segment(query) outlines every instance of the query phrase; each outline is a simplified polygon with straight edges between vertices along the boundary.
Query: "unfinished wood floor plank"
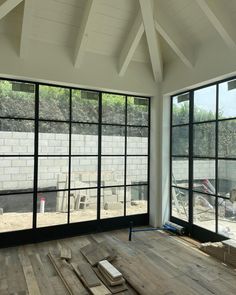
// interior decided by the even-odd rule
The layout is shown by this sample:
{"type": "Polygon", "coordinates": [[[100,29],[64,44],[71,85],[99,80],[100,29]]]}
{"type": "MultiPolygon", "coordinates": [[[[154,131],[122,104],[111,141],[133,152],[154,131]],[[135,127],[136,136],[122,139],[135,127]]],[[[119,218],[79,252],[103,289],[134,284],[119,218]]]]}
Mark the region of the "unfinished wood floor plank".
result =
{"type": "Polygon", "coordinates": [[[95,295],[100,293],[103,292],[102,294],[106,295],[111,294],[110,292],[100,280],[98,278],[99,284],[99,285],[93,287],[89,287],[89,286],[86,281],[84,277],[80,272],[77,266],[78,265],[74,263],[70,263],[77,276],[78,276],[84,285],[90,292],[90,293],[95,295]]]}
{"type": "Polygon", "coordinates": [[[79,262],[77,266],[81,274],[84,278],[85,282],[86,280],[87,285],[89,288],[94,287],[101,285],[100,280],[99,281],[96,275],[91,267],[89,263],[83,262],[79,262]]]}
{"type": "Polygon", "coordinates": [[[70,294],[73,295],[87,295],[88,293],[82,284],[74,273],[72,269],[70,269],[70,265],[64,261],[63,261],[59,258],[56,257],[56,256],[49,252],[48,256],[53,264],[58,273],[58,274],[62,280],[70,294]]]}
{"type": "Polygon", "coordinates": [[[22,266],[19,260],[19,258],[15,249],[10,249],[9,252],[9,256],[6,257],[6,261],[7,269],[6,276],[8,284],[8,288],[9,294],[14,293],[22,292],[26,292],[27,288],[27,286],[22,266]]]}
{"type": "MultiPolygon", "coordinates": [[[[60,256],[60,245],[70,248],[72,252],[72,262],[86,261],[85,257],[80,253],[79,249],[91,243],[104,242],[117,251],[117,259],[112,262],[124,276],[126,276],[134,286],[139,285],[139,294],[150,295],[224,295],[236,295],[236,273],[231,266],[224,265],[214,258],[197,249],[195,245],[190,243],[181,238],[159,232],[145,232],[135,233],[134,238],[132,242],[128,242],[128,230],[124,230],[107,232],[90,235],[75,237],[61,240],[4,249],[0,249],[0,295],[17,295],[29,294],[23,268],[29,264],[28,260],[21,261],[18,250],[23,248],[30,261],[40,291],[42,295],[65,295],[70,294],[66,290],[61,280],[47,256],[49,250],[56,251],[58,259],[61,261],[60,256]]],[[[136,295],[137,293],[130,286],[127,281],[128,290],[120,293],[119,295],[136,295]]],[[[97,289],[91,294],[100,295],[105,295],[103,291],[97,289]]],[[[99,286],[94,288],[102,288],[99,286]]]]}
{"type": "MultiPolygon", "coordinates": [[[[48,277],[47,273],[45,270],[45,263],[42,263],[41,258],[39,254],[34,254],[29,256],[30,261],[40,290],[41,294],[46,295],[46,294],[51,295],[57,295],[52,286],[50,281],[50,277],[48,277]]],[[[47,261],[47,264],[49,264],[49,261],[47,261]]]]}
{"type": "Polygon", "coordinates": [[[62,246],[60,253],[60,255],[61,259],[70,260],[71,260],[72,256],[71,251],[70,249],[64,246],[62,246]]]}
{"type": "Polygon", "coordinates": [[[26,254],[23,248],[19,249],[19,254],[18,254],[21,264],[22,265],[25,278],[29,294],[30,295],[41,295],[37,281],[29,258],[26,254]]]}
{"type": "Polygon", "coordinates": [[[94,266],[100,261],[106,259],[110,261],[114,259],[115,255],[111,250],[106,247],[105,243],[101,242],[102,243],[97,243],[93,242],[93,243],[86,246],[80,249],[81,252],[91,265],[94,266]]]}

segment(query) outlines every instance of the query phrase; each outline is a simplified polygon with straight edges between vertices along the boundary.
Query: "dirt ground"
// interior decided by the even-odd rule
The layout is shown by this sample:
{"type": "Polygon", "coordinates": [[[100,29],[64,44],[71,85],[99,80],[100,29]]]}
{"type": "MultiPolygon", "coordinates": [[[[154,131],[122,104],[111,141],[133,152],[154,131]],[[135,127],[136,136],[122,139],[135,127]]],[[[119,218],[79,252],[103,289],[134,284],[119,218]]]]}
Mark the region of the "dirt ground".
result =
{"type": "MultiPolygon", "coordinates": [[[[32,223],[33,213],[5,213],[0,216],[0,232],[6,232],[27,229],[32,228],[32,223]]],[[[37,226],[42,227],[63,224],[67,223],[67,213],[57,212],[48,212],[44,213],[37,213],[37,226]]],[[[81,209],[78,211],[74,211],[70,213],[70,223],[78,222],[87,221],[96,219],[97,212],[96,208],[92,209],[87,208],[85,209],[81,209]]],[[[146,202],[142,202],[142,203],[127,207],[127,215],[141,214],[147,212],[147,206],[146,202]]],[[[122,216],[124,212],[123,213],[123,208],[118,210],[101,210],[101,218],[106,218],[122,216]]]]}

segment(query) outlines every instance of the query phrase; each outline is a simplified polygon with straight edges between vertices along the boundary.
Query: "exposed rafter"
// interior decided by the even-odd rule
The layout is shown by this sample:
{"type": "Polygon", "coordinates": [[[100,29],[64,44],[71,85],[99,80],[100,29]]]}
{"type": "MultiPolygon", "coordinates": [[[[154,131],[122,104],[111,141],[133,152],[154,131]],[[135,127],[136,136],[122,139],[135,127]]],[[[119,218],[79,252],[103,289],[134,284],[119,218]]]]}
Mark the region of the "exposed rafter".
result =
{"type": "Polygon", "coordinates": [[[122,76],[124,75],[131,60],[137,47],[142,36],[144,32],[144,28],[142,18],[140,10],[138,14],[139,15],[137,15],[132,27],[124,43],[124,45],[119,58],[119,62],[118,67],[119,75],[122,76]]]}
{"type": "Polygon", "coordinates": [[[165,14],[161,9],[160,11],[160,7],[156,7],[154,17],[155,27],[157,31],[162,37],[169,45],[171,48],[186,66],[192,68],[193,66],[193,50],[185,43],[187,43],[180,35],[175,29],[173,24],[171,24],[169,19],[165,15],[165,14]]]}
{"type": "Polygon", "coordinates": [[[220,35],[224,41],[227,45],[229,47],[233,49],[236,49],[236,41],[235,26],[232,24],[230,24],[227,18],[222,12],[221,8],[219,8],[216,1],[196,0],[199,5],[205,14],[216,30],[220,35]]]}
{"type": "Polygon", "coordinates": [[[20,46],[20,50],[19,54],[21,58],[23,58],[27,57],[29,46],[29,41],[30,31],[32,27],[33,11],[34,5],[34,1],[36,0],[24,0],[24,7],[23,16],[21,33],[20,46]]]}
{"type": "Polygon", "coordinates": [[[92,17],[94,13],[94,9],[96,0],[86,0],[85,9],[83,15],[83,17],[78,35],[76,42],[75,52],[74,61],[74,65],[75,67],[79,67],[82,61],[84,53],[86,49],[86,47],[89,31],[91,27],[92,19],[92,17]]]}
{"type": "Polygon", "coordinates": [[[24,0],[6,0],[0,7],[0,19],[1,19],[5,16],[11,11],[24,0]]]}
{"type": "Polygon", "coordinates": [[[139,0],[140,5],[141,9],[142,17],[148,46],[150,57],[152,67],[154,78],[157,81],[161,81],[163,76],[163,64],[161,52],[160,43],[158,37],[156,33],[155,28],[153,13],[153,8],[152,1],[150,0],[139,0]]]}

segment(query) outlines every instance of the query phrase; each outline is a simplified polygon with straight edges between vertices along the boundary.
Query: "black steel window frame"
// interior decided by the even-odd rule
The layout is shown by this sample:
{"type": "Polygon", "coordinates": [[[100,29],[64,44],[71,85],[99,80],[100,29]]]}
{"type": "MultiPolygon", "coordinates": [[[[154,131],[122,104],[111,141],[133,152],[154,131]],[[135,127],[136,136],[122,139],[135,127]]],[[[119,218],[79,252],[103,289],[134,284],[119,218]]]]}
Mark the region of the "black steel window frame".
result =
{"type": "Polygon", "coordinates": [[[236,75],[228,78],[207,84],[196,88],[190,89],[174,94],[170,96],[170,164],[169,177],[170,181],[169,192],[170,220],[185,227],[189,235],[201,241],[219,241],[227,238],[219,234],[218,229],[218,198],[228,200],[227,197],[219,195],[218,188],[219,188],[218,175],[218,164],[219,160],[234,161],[236,165],[236,158],[232,157],[221,157],[218,152],[219,146],[219,123],[232,120],[236,120],[236,117],[219,118],[219,85],[225,82],[228,82],[236,79],[236,75]],[[215,195],[204,191],[204,195],[212,196],[215,197],[215,232],[212,232],[194,224],[193,221],[193,194],[199,192],[193,188],[193,163],[194,159],[207,159],[215,161],[215,195]],[[194,121],[194,91],[206,88],[211,86],[216,86],[216,111],[215,120],[194,121]],[[194,126],[203,124],[205,123],[215,123],[215,156],[194,156],[193,149],[193,133],[194,126]],[[177,217],[172,215],[172,188],[182,189],[188,191],[188,211],[189,215],[187,221],[180,219],[177,217]],[[189,173],[188,188],[173,184],[172,179],[172,162],[173,158],[188,158],[189,163],[188,165],[189,173]],[[174,127],[184,127],[184,126],[188,127],[189,136],[188,145],[189,151],[187,155],[178,155],[172,154],[172,148],[173,144],[172,139],[172,131],[174,127]],[[187,93],[189,94],[189,122],[187,123],[173,124],[173,102],[174,98],[187,93]]]}
{"type": "MultiPolygon", "coordinates": [[[[138,224],[148,224],[150,207],[149,204],[149,194],[150,190],[149,186],[150,180],[150,112],[151,98],[146,96],[140,95],[141,96],[125,93],[120,93],[81,88],[62,85],[17,79],[13,79],[0,77],[0,81],[6,81],[20,83],[28,83],[34,86],[35,104],[34,117],[30,117],[0,116],[1,120],[26,120],[34,122],[34,153],[25,155],[23,154],[1,154],[0,158],[8,157],[15,158],[13,157],[21,158],[25,157],[34,159],[33,176],[33,189],[6,190],[0,192],[0,196],[9,195],[19,195],[29,193],[33,193],[33,206],[32,211],[33,215],[32,224],[32,228],[26,230],[10,231],[0,233],[0,241],[2,241],[2,246],[21,244],[16,239],[12,238],[14,234],[22,238],[22,243],[27,242],[46,240],[55,237],[61,237],[65,235],[59,234],[64,227],[68,228],[68,233],[75,234],[83,232],[82,225],[87,224],[89,233],[89,228],[105,229],[119,228],[119,225],[124,226],[128,226],[130,220],[134,220],[138,224]],[[70,195],[70,191],[85,190],[97,189],[97,220],[85,222],[70,223],[70,210],[68,210],[67,223],[60,225],[37,227],[37,197],[39,193],[47,193],[65,191],[70,195]],[[63,88],[69,90],[69,120],[45,119],[39,117],[40,86],[45,86],[63,88]],[[39,122],[67,123],[69,127],[69,150],[68,154],[39,154],[39,122]],[[38,188],[39,158],[45,158],[64,157],[68,158],[68,189],[54,189],[46,190],[38,188]],[[70,188],[71,168],[71,159],[74,157],[97,157],[97,186],[90,187],[70,188]],[[77,121],[72,118],[72,90],[88,91],[98,93],[98,122],[77,121]],[[71,150],[72,124],[84,124],[97,126],[98,130],[98,150],[97,154],[72,154],[71,150]],[[122,216],[109,218],[101,220],[100,208],[101,206],[101,189],[106,188],[112,188],[114,187],[120,187],[124,188],[124,215],[122,216]],[[109,185],[103,186],[101,182],[101,158],[106,157],[124,157],[124,185],[109,185]],[[102,94],[109,94],[123,96],[125,97],[125,122],[117,123],[108,123],[102,122],[102,94]],[[125,145],[124,154],[120,155],[110,154],[102,154],[102,126],[116,126],[125,128],[125,145]],[[145,186],[147,187],[147,213],[143,214],[129,215],[126,214],[126,189],[133,186],[145,186]],[[147,154],[133,154],[129,155],[127,152],[127,131],[128,127],[142,128],[146,128],[148,136],[148,141],[147,154]],[[138,184],[126,184],[127,170],[127,157],[147,157],[147,182],[138,184]],[[147,125],[142,125],[128,124],[127,120],[128,116],[127,103],[128,97],[133,97],[147,100],[148,110],[148,120],[147,125]],[[37,232],[42,232],[43,236],[41,238],[37,236],[37,232]],[[78,225],[77,229],[74,227],[78,225]]],[[[70,208],[70,198],[68,198],[68,208],[70,208]]]]}

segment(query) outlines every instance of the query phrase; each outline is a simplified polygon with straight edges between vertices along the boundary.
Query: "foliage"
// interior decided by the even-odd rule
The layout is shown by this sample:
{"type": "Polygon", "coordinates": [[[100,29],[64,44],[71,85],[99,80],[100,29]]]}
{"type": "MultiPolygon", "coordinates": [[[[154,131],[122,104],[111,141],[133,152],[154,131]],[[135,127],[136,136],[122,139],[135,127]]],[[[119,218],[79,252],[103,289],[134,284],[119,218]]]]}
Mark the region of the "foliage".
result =
{"type": "MultiPolygon", "coordinates": [[[[11,82],[2,80],[0,83],[0,116],[4,117],[34,119],[35,115],[35,93],[23,91],[13,91],[11,82]]],[[[68,88],[47,86],[48,85],[39,85],[39,119],[49,120],[70,121],[70,91],[68,88]]],[[[72,122],[83,122],[98,123],[99,119],[99,93],[95,91],[75,90],[72,90],[72,122]]],[[[103,123],[125,124],[126,101],[125,96],[113,94],[102,93],[102,117],[103,123]]],[[[127,124],[148,126],[148,101],[140,98],[141,104],[137,104],[137,98],[132,97],[128,97],[127,102],[127,124]]],[[[33,123],[27,120],[21,121],[4,119],[0,121],[0,129],[3,131],[23,131],[28,132],[29,128],[33,123]]],[[[61,123],[45,123],[41,122],[39,127],[41,132],[67,133],[67,127],[61,123]]],[[[75,133],[86,134],[97,134],[97,130],[88,125],[73,124],[75,133]]],[[[119,129],[113,130],[107,126],[105,129],[107,135],[121,135],[119,129]]],[[[146,131],[134,129],[132,136],[143,135],[146,131]]]]}
{"type": "MultiPolygon", "coordinates": [[[[216,135],[215,137],[216,123],[214,122],[204,123],[200,123],[201,121],[210,121],[216,119],[215,114],[211,111],[207,111],[196,106],[194,108],[194,121],[198,123],[193,125],[194,149],[194,156],[206,156],[215,157],[215,145],[216,135]]],[[[218,137],[219,145],[218,147],[219,151],[219,156],[224,157],[236,157],[236,120],[226,120],[224,121],[219,121],[218,125],[219,127],[219,139],[218,137]]],[[[172,153],[175,155],[188,155],[188,126],[183,126],[181,127],[173,127],[172,138],[172,153]]],[[[184,102],[179,105],[173,104],[173,124],[189,124],[189,106],[188,102],[184,102]]],[[[219,112],[219,118],[221,118],[221,112],[219,112]]]]}

